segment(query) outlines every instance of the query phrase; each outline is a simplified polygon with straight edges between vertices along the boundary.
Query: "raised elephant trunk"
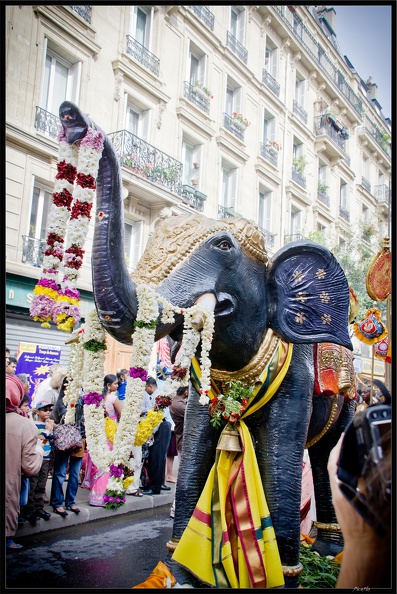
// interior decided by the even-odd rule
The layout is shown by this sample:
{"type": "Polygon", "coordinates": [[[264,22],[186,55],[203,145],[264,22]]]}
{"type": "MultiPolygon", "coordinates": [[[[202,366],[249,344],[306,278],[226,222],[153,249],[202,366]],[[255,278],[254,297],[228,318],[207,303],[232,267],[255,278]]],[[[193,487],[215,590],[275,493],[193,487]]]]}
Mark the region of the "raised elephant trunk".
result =
{"type": "Polygon", "coordinates": [[[70,144],[79,143],[86,134],[88,127],[101,131],[104,137],[104,149],[99,164],[99,169],[97,179],[97,197],[95,219],[95,228],[92,252],[92,272],[93,292],[99,318],[106,331],[121,343],[132,344],[132,335],[137,312],[136,288],[129,275],[125,262],[123,244],[124,238],[122,186],[121,172],[117,156],[111,143],[105,133],[85,115],[81,111],[75,104],[66,101],[61,104],[59,111],[61,122],[64,128],[67,140],[70,144]]]}

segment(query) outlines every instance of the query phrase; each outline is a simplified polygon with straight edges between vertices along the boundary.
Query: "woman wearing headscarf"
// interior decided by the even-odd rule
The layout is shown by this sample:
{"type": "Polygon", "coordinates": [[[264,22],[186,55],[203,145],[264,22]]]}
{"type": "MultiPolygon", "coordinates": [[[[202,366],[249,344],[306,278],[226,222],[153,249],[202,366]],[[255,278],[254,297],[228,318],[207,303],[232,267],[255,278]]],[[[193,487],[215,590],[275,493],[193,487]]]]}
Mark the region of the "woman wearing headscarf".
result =
{"type": "Polygon", "coordinates": [[[24,387],[19,378],[6,374],[6,523],[6,546],[7,550],[23,548],[21,544],[17,544],[12,540],[17,530],[20,502],[21,472],[27,476],[32,476],[38,473],[41,467],[43,458],[43,448],[39,439],[36,427],[24,414],[18,407],[24,395],[24,387]]]}

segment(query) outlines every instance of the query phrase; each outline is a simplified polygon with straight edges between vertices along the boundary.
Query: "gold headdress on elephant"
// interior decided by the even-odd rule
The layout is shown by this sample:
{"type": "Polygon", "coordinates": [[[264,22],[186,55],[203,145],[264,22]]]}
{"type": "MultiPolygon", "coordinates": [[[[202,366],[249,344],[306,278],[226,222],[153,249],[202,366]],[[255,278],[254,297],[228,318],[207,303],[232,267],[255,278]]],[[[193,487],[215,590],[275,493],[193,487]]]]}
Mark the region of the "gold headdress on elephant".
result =
{"type": "Polygon", "coordinates": [[[144,283],[153,286],[157,286],[168,277],[175,267],[185,261],[195,248],[208,237],[219,231],[227,231],[233,234],[241,246],[244,253],[253,258],[266,264],[268,260],[265,244],[265,236],[253,222],[243,218],[236,217],[218,220],[210,219],[199,214],[191,214],[172,217],[161,222],[156,228],[156,232],[150,236],[143,256],[131,277],[138,284],[144,283]]]}

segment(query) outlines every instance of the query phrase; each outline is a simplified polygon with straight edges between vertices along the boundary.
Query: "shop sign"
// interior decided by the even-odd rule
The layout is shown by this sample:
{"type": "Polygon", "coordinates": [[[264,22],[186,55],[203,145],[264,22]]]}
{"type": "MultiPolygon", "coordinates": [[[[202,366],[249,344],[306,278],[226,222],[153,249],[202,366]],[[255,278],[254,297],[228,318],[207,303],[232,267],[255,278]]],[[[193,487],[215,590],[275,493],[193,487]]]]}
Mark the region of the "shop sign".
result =
{"type": "Polygon", "coordinates": [[[50,367],[55,364],[59,364],[61,355],[61,347],[31,343],[24,343],[20,342],[18,346],[16,374],[22,373],[27,374],[30,387],[29,392],[31,398],[39,383],[48,376],[50,367]]]}

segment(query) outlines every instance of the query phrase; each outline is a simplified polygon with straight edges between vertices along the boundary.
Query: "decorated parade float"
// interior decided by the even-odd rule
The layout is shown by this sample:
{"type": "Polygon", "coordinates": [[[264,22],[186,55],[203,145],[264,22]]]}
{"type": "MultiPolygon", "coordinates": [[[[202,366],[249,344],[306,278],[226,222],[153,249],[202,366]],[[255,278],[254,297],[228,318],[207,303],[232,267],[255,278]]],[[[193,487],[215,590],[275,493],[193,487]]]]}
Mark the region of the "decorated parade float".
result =
{"type": "Polygon", "coordinates": [[[61,123],[60,156],[42,277],[37,285],[31,312],[43,325],[52,320],[62,329],[75,332],[72,381],[64,401],[69,403],[66,423],[73,423],[73,406],[83,385],[88,448],[96,465],[110,474],[105,503],[111,507],[123,505],[132,444],[141,444],[153,427],[139,423],[149,361],[154,342],[168,335],[181,346],[163,390],[163,398],[171,397],[179,386],[189,385],[183,445],[177,484],[175,519],[167,551],[158,551],[162,561],[144,587],[185,587],[252,588],[297,587],[303,567],[300,561],[300,514],[303,453],[308,448],[313,476],[316,505],[316,536],[311,549],[324,557],[335,556],[343,550],[343,539],[331,501],[327,469],[328,455],[353,416],[355,392],[350,338],[348,333],[349,289],[345,274],[329,249],[308,240],[285,245],[268,261],[264,236],[256,224],[243,218],[211,219],[197,213],[172,217],[158,224],[134,273],[130,277],[124,261],[122,180],[118,158],[106,134],[70,101],[59,106],[61,123]],[[101,405],[105,332],[122,343],[134,345],[123,411],[117,428],[106,426],[101,405]],[[96,307],[79,333],[79,295],[75,284],[84,253],[84,241],[91,216],[96,220],[92,252],[93,293],[96,307]]]}

